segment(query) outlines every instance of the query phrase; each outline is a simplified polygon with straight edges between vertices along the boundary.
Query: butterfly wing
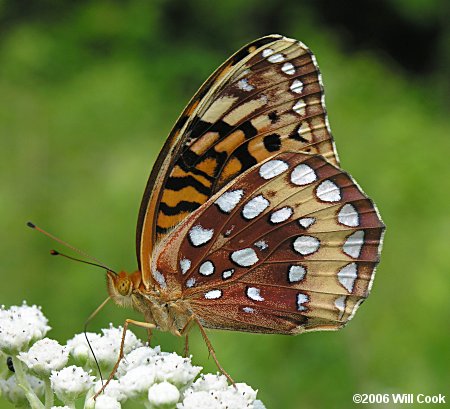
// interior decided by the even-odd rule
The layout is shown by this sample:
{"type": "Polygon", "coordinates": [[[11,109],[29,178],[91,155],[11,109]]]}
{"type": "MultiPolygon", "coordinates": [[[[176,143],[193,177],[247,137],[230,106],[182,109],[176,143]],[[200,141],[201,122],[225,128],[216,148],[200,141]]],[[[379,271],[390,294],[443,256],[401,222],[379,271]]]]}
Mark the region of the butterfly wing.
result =
{"type": "Polygon", "coordinates": [[[182,298],[186,300],[205,327],[255,332],[292,334],[310,330],[338,329],[351,319],[360,304],[369,294],[379,259],[384,226],[374,204],[362,191],[350,176],[318,155],[285,152],[277,155],[254,166],[235,179],[190,216],[172,232],[157,251],[153,269],[164,273],[164,278],[173,286],[178,286],[182,298]]]}
{"type": "Polygon", "coordinates": [[[151,282],[150,265],[152,249],[160,240],[188,215],[204,203],[223,186],[239,174],[278,152],[289,151],[319,153],[332,163],[338,162],[327,120],[320,74],[313,54],[303,43],[277,35],[270,35],[248,44],[229,59],[208,79],[191,101],[177,122],[156,162],[148,182],[141,205],[137,231],[137,250],[140,267],[145,283],[151,282]]]}

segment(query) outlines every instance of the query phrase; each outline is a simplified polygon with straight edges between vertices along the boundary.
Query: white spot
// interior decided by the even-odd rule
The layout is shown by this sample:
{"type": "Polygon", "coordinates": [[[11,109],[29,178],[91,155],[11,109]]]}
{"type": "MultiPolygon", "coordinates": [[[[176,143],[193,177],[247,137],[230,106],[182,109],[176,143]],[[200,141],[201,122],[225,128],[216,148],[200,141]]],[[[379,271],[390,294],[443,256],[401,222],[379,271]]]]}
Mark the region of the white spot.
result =
{"type": "Polygon", "coordinates": [[[268,48],[264,50],[263,49],[262,56],[265,58],[273,54],[275,50],[268,48]]]}
{"type": "Polygon", "coordinates": [[[202,245],[206,243],[211,240],[212,236],[213,238],[214,230],[212,229],[206,229],[201,226],[201,225],[197,225],[193,227],[192,227],[189,232],[189,236],[192,244],[197,247],[202,245]]]}
{"type": "Polygon", "coordinates": [[[235,225],[232,225],[224,234],[224,236],[230,236],[235,227],[235,225]]]}
{"type": "Polygon", "coordinates": [[[307,307],[303,305],[305,303],[309,301],[309,297],[305,294],[301,293],[298,293],[297,296],[297,307],[298,311],[304,311],[308,308],[307,307]]]}
{"type": "Polygon", "coordinates": [[[295,239],[295,240],[293,244],[294,250],[302,255],[309,255],[314,253],[318,250],[320,246],[320,242],[317,238],[310,236],[300,236],[295,239]]]}
{"type": "Polygon", "coordinates": [[[162,288],[166,288],[167,286],[165,278],[163,274],[156,270],[153,270],[152,272],[152,276],[161,287],[162,288]]]}
{"type": "Polygon", "coordinates": [[[356,263],[350,263],[342,268],[338,273],[338,279],[339,281],[346,290],[351,293],[353,290],[354,284],[357,277],[357,267],[356,263]]]}
{"type": "Polygon", "coordinates": [[[262,165],[259,170],[259,173],[262,178],[267,180],[275,177],[279,175],[288,169],[289,165],[285,162],[280,160],[270,160],[262,165]]]}
{"type": "Polygon", "coordinates": [[[218,289],[214,289],[216,290],[211,290],[205,293],[204,296],[207,299],[217,299],[221,297],[222,295],[222,291],[218,289]]]}
{"type": "Polygon", "coordinates": [[[220,209],[221,210],[226,213],[230,213],[237,205],[242,198],[244,191],[241,189],[237,189],[239,190],[230,191],[223,193],[215,202],[215,203],[220,209]]]}
{"type": "Polygon", "coordinates": [[[302,281],[304,278],[306,274],[306,269],[304,266],[300,265],[290,265],[288,273],[289,273],[288,278],[290,283],[302,281]]]}
{"type": "Polygon", "coordinates": [[[239,89],[243,90],[248,92],[253,90],[254,88],[255,87],[249,84],[247,79],[242,79],[240,80],[239,80],[237,85],[239,89]]]}
{"type": "Polygon", "coordinates": [[[295,68],[293,64],[289,62],[287,62],[282,66],[281,70],[285,73],[289,75],[291,75],[295,74],[295,68]]]}
{"type": "Polygon", "coordinates": [[[195,278],[189,278],[186,282],[186,287],[190,288],[194,287],[194,286],[196,282],[195,278]]]}
{"type": "Polygon", "coordinates": [[[339,223],[340,223],[347,226],[354,227],[359,226],[360,222],[359,221],[359,215],[357,211],[353,205],[346,203],[341,209],[338,214],[338,219],[339,223]]]}
{"type": "Polygon", "coordinates": [[[343,316],[345,312],[345,308],[346,296],[339,296],[335,301],[335,305],[339,312],[339,318],[337,319],[342,319],[343,316]]]}
{"type": "Polygon", "coordinates": [[[301,226],[306,229],[307,228],[311,226],[311,225],[315,223],[316,219],[312,217],[305,217],[307,218],[302,218],[298,220],[298,221],[300,225],[301,226]]]}
{"type": "Polygon", "coordinates": [[[267,59],[270,63],[277,63],[281,62],[285,60],[285,58],[281,53],[277,53],[277,54],[270,55],[267,59]]]}
{"type": "Polygon", "coordinates": [[[263,105],[266,105],[268,103],[268,99],[267,95],[263,94],[261,94],[260,98],[258,98],[257,102],[263,105]]]}
{"type": "Polygon", "coordinates": [[[223,271],[222,276],[223,279],[229,279],[233,275],[235,270],[233,269],[230,269],[223,271]]]}
{"type": "Polygon", "coordinates": [[[253,287],[248,287],[246,291],[247,296],[251,299],[255,301],[264,301],[264,299],[260,294],[260,289],[253,287]]]}
{"type": "Polygon", "coordinates": [[[302,93],[303,89],[303,84],[300,80],[296,79],[297,80],[294,80],[290,87],[290,90],[295,93],[299,94],[302,93]]]}
{"type": "Polygon", "coordinates": [[[294,105],[292,108],[294,111],[295,112],[300,115],[304,115],[305,114],[305,110],[306,104],[303,99],[299,99],[294,105]]]}
{"type": "Polygon", "coordinates": [[[317,176],[314,170],[309,166],[305,164],[300,164],[292,171],[291,176],[291,182],[297,185],[304,185],[309,184],[317,180],[317,176]]]}
{"type": "Polygon", "coordinates": [[[363,230],[359,230],[354,233],[348,237],[343,246],[343,251],[348,255],[354,258],[358,258],[360,254],[362,246],[363,246],[364,242],[364,232],[363,230]]]}
{"type": "Polygon", "coordinates": [[[181,260],[180,261],[180,266],[182,273],[183,274],[184,274],[188,271],[191,266],[191,260],[185,258],[181,260]]]}
{"type": "Polygon", "coordinates": [[[244,307],[243,310],[245,313],[254,313],[255,310],[253,308],[249,307],[244,307]]]}
{"type": "Polygon", "coordinates": [[[213,274],[214,272],[214,265],[211,261],[207,261],[203,263],[202,263],[199,269],[199,273],[204,276],[209,276],[213,274]]]}
{"type": "Polygon", "coordinates": [[[264,196],[260,195],[259,195],[249,201],[244,207],[242,211],[242,214],[245,219],[252,219],[256,217],[262,213],[270,204],[270,203],[264,196]]]}
{"type": "Polygon", "coordinates": [[[263,240],[259,240],[259,241],[254,243],[254,245],[260,249],[260,250],[264,250],[268,248],[268,246],[267,242],[263,240]]]}
{"type": "Polygon", "coordinates": [[[326,180],[319,184],[316,190],[316,194],[319,199],[323,201],[330,202],[336,202],[341,200],[341,192],[339,187],[333,182],[329,180],[326,180]]]}
{"type": "Polygon", "coordinates": [[[248,267],[253,265],[257,263],[259,260],[257,256],[255,251],[251,248],[246,248],[241,250],[235,251],[231,254],[231,259],[237,264],[244,267],[248,267]]]}
{"type": "Polygon", "coordinates": [[[291,217],[293,213],[293,209],[290,207],[284,207],[272,213],[270,217],[270,222],[275,224],[283,222],[287,220],[291,217]]]}
{"type": "Polygon", "coordinates": [[[311,129],[307,121],[305,121],[298,127],[297,131],[298,135],[305,139],[308,139],[303,135],[311,132],[311,129]]]}

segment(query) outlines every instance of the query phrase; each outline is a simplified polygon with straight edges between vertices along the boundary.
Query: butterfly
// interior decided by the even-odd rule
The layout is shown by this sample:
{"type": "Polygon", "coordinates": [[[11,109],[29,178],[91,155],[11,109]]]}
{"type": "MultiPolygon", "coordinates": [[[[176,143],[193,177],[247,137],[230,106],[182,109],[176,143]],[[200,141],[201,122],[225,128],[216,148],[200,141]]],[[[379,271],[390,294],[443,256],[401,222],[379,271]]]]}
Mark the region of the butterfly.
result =
{"type": "Polygon", "coordinates": [[[303,43],[278,35],[270,35],[256,40],[239,50],[217,69],[198,91],[178,119],[154,165],[142,199],[137,228],[136,245],[139,270],[131,274],[107,272],[109,295],[117,304],[132,307],[143,314],[146,322],[138,325],[170,332],[176,336],[186,335],[193,325],[198,325],[214,359],[221,369],[204,329],[208,328],[271,334],[296,334],[308,331],[340,329],[351,319],[360,305],[369,295],[380,255],[384,226],[376,207],[347,172],[341,169],[327,118],[321,75],[314,55],[303,43]]]}

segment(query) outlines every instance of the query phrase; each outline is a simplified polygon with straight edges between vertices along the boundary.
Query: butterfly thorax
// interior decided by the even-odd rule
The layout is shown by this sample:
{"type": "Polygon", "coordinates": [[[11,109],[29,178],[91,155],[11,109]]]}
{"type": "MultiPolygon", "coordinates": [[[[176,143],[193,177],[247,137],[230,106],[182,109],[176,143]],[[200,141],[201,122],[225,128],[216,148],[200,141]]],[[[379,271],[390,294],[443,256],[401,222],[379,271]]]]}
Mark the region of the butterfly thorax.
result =
{"type": "Polygon", "coordinates": [[[117,275],[110,272],[107,273],[107,281],[109,293],[112,299],[117,305],[125,307],[130,307],[140,312],[144,315],[145,321],[156,325],[159,330],[166,331],[178,336],[192,315],[187,302],[180,298],[179,294],[174,294],[167,292],[161,292],[155,289],[146,289],[142,282],[142,277],[141,272],[137,271],[128,275],[126,272],[121,272],[117,275]]]}

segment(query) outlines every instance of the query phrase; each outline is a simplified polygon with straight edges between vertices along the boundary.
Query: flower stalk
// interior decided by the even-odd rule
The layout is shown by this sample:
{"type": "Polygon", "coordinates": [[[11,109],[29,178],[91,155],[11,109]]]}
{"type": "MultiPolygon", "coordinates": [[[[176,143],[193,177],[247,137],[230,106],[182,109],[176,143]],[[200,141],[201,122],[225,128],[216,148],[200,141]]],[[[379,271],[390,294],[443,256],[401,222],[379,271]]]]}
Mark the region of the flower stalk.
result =
{"type": "Polygon", "coordinates": [[[23,391],[32,409],[46,409],[31,387],[29,383],[24,370],[20,361],[16,356],[12,356],[12,359],[15,371],[15,375],[17,380],[17,384],[23,391]]]}
{"type": "Polygon", "coordinates": [[[45,387],[45,409],[51,409],[51,408],[54,404],[54,395],[52,390],[51,385],[50,379],[44,379],[45,387]]]}

